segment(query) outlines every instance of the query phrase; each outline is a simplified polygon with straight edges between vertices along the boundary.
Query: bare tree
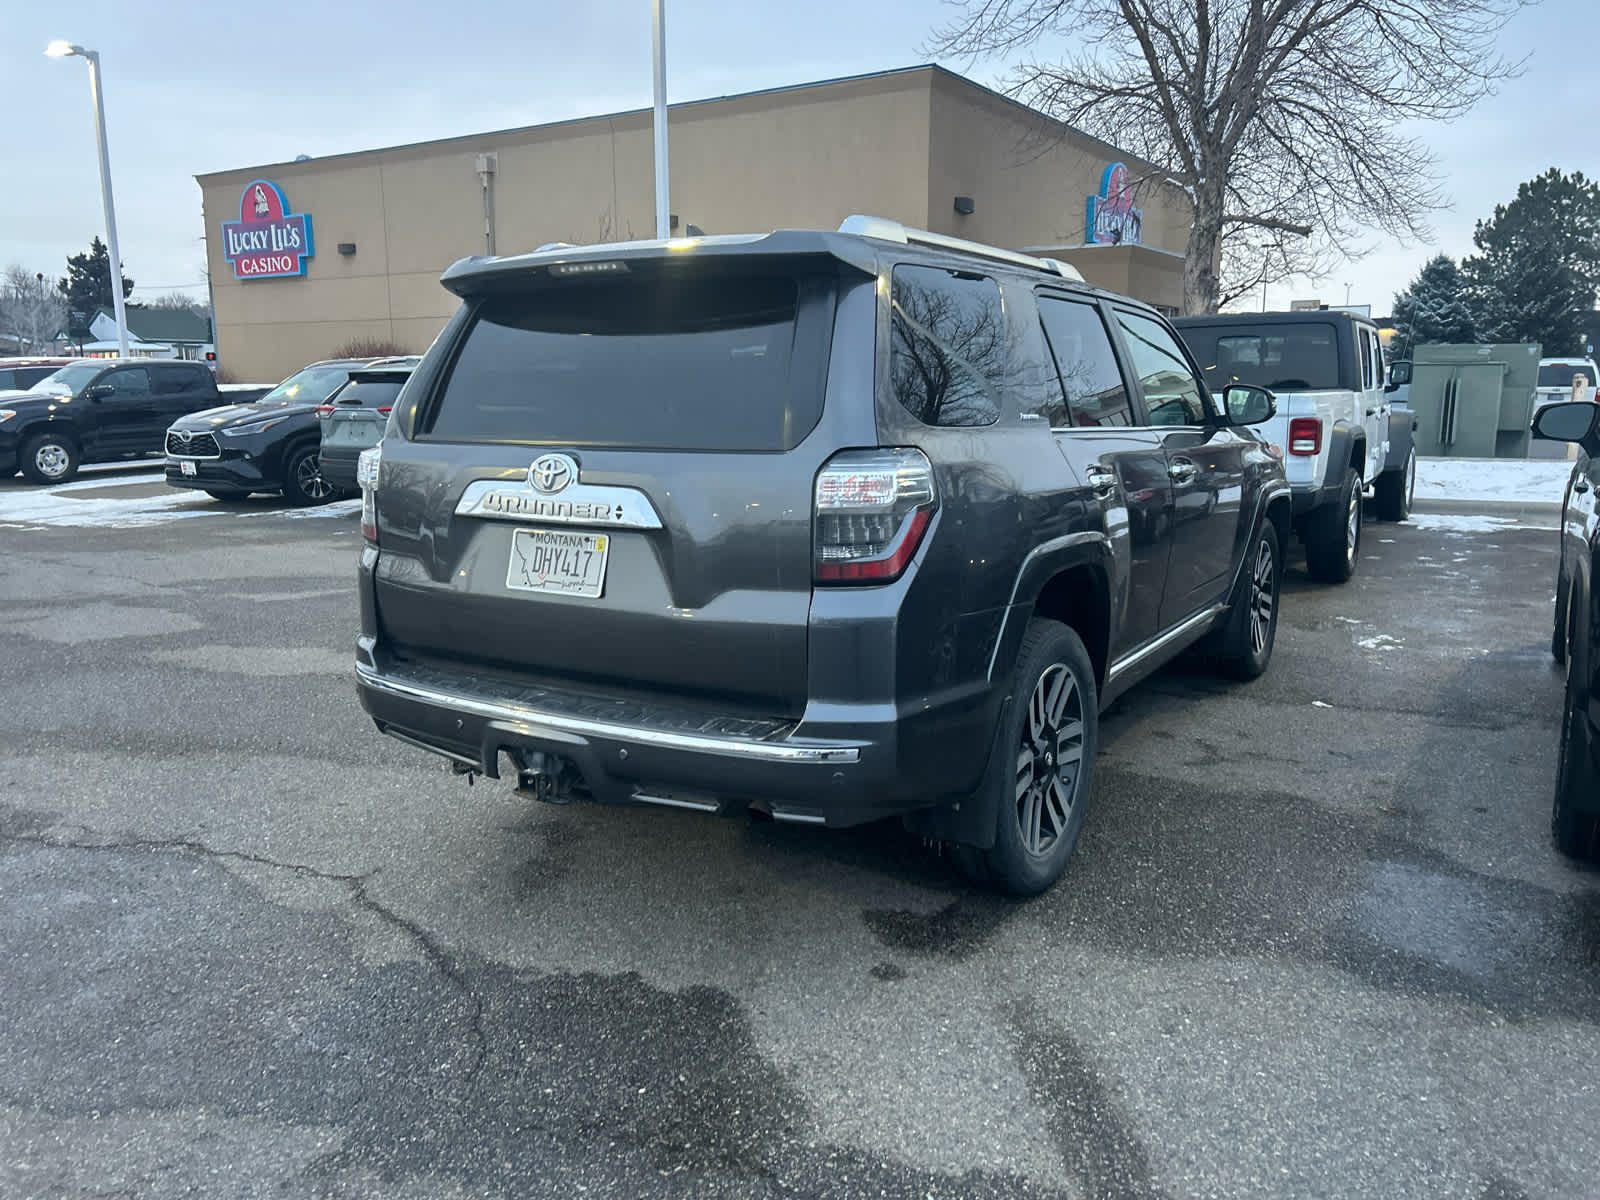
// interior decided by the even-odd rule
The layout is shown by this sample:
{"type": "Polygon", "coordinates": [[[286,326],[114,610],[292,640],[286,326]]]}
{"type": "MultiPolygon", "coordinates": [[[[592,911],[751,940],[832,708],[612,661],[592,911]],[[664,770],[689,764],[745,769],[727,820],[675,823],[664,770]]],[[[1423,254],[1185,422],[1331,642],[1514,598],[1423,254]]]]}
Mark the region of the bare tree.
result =
{"type": "Polygon", "coordinates": [[[1496,53],[1497,35],[1513,14],[1531,0],[957,0],[964,15],[934,34],[937,52],[970,58],[1013,55],[1058,37],[1077,48],[1056,61],[1025,58],[1010,77],[1008,90],[1027,103],[1166,169],[1191,200],[1193,217],[1185,264],[1184,305],[1187,312],[1214,312],[1223,300],[1327,260],[1361,253],[1361,240],[1379,231],[1420,240],[1428,235],[1425,216],[1443,205],[1430,152],[1402,130],[1407,122],[1454,119],[1519,69],[1496,53]]]}
{"type": "Polygon", "coordinates": [[[51,280],[13,263],[6,271],[0,286],[0,334],[15,341],[18,352],[39,353],[53,346],[54,337],[65,328],[67,316],[66,302],[51,280]]]}
{"type": "Polygon", "coordinates": [[[207,303],[203,300],[183,292],[168,292],[148,301],[141,301],[144,307],[160,310],[174,310],[194,312],[200,315],[210,315],[207,303]]]}

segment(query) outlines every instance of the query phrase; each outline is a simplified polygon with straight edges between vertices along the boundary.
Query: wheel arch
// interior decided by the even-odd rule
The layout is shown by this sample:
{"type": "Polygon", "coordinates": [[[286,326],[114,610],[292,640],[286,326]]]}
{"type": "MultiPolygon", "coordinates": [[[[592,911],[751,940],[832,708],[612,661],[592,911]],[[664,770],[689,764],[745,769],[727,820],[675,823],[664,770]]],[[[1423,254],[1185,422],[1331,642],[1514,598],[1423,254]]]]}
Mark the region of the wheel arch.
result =
{"type": "Polygon", "coordinates": [[[72,422],[48,417],[37,419],[21,428],[17,436],[17,445],[20,453],[21,448],[34,438],[42,434],[53,434],[69,441],[81,453],[85,444],[80,432],[72,422]]]}
{"type": "Polygon", "coordinates": [[[1097,687],[1105,682],[1110,640],[1110,601],[1114,554],[1108,538],[1099,531],[1085,531],[1049,541],[1031,551],[1020,567],[990,662],[988,675],[991,685],[1002,686],[1013,670],[1028,623],[1037,617],[1061,621],[1075,629],[1084,643],[1095,669],[1097,687]]]}

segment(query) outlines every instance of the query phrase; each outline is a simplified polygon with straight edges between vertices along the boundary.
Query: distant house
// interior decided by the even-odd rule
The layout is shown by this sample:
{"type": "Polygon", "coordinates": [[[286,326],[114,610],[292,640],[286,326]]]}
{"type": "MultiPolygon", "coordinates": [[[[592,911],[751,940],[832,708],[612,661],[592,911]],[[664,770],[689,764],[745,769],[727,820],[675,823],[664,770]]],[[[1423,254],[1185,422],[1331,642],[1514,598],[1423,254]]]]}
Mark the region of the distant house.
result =
{"type": "MultiPolygon", "coordinates": [[[[210,319],[191,310],[128,306],[125,311],[131,356],[201,360],[213,345],[210,319]]],[[[88,328],[94,340],[83,343],[82,350],[90,356],[116,355],[119,348],[118,333],[114,313],[102,307],[89,322],[88,328]]]]}

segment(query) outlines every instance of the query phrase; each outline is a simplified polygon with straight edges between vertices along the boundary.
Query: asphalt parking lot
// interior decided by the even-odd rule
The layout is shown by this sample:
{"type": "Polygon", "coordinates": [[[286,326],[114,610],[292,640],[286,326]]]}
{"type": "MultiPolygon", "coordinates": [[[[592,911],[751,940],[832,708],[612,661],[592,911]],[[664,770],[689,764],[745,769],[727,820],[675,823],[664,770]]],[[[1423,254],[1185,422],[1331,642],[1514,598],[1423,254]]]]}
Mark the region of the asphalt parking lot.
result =
{"type": "Polygon", "coordinates": [[[538,806],[489,781],[469,789],[429,757],[372,732],[351,686],[357,517],[351,505],[296,512],[265,498],[229,509],[165,489],[147,470],[96,473],[51,498],[15,482],[0,485],[0,950],[0,1195],[11,1197],[903,1196],[908,1197],[1456,1196],[1494,1198],[1595,1196],[1600,1147],[1600,876],[1562,861],[1548,839],[1560,678],[1549,657],[1555,517],[1423,514],[1404,526],[1370,525],[1357,580],[1329,589],[1290,571],[1275,661],[1266,678],[1240,687],[1180,663],[1127,696],[1105,719],[1097,794],[1067,878],[1039,901],[1012,903],[969,890],[940,857],[894,828],[831,832],[654,810],[538,806]]]}

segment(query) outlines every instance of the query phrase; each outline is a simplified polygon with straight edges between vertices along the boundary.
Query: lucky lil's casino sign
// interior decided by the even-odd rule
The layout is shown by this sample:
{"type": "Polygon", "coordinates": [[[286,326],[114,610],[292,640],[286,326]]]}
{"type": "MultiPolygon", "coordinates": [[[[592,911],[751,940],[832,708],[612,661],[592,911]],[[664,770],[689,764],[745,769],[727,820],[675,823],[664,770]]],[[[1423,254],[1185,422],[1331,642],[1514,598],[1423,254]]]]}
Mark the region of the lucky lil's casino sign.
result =
{"type": "Polygon", "coordinates": [[[307,213],[290,213],[282,191],[275,184],[265,180],[255,180],[246,185],[241,196],[239,221],[223,221],[224,258],[231,264],[237,279],[259,279],[304,275],[307,259],[313,255],[311,219],[307,213]]]}

